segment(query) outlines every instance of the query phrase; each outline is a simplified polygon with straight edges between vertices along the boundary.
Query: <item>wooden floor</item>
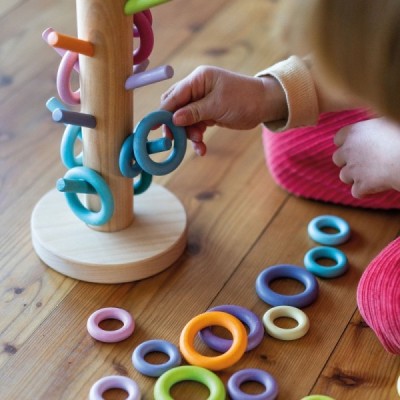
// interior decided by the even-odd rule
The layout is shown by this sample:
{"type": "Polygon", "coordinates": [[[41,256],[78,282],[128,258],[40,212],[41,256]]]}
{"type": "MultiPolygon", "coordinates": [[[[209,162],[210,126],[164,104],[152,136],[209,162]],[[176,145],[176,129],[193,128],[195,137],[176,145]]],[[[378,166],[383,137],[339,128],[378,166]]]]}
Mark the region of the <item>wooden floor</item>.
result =
{"type": "MultiPolygon", "coordinates": [[[[65,172],[59,158],[59,145],[63,129],[52,121],[43,103],[56,94],[55,81],[59,58],[41,39],[41,31],[50,26],[64,33],[76,34],[75,6],[73,0],[1,0],[0,5],[0,384],[0,399],[46,400],[87,398],[91,385],[101,377],[114,374],[129,376],[138,382],[145,399],[151,399],[155,380],[141,375],[132,367],[131,354],[137,345],[148,339],[161,338],[177,344],[181,329],[191,318],[213,306],[230,303],[248,307],[261,317],[269,307],[258,298],[254,288],[257,275],[268,266],[280,263],[302,264],[303,254],[315,244],[307,237],[306,226],[313,217],[328,213],[343,216],[352,226],[352,239],[342,247],[350,261],[350,269],[345,276],[332,280],[320,280],[320,296],[316,302],[305,309],[311,321],[310,331],[303,339],[285,343],[267,336],[260,346],[243,357],[238,364],[217,374],[226,382],[234,371],[248,367],[262,368],[274,375],[280,385],[280,400],[298,400],[309,394],[326,394],[337,400],[354,399],[384,400],[397,398],[395,384],[400,371],[400,359],[386,353],[358,314],[355,297],[357,282],[371,259],[399,233],[400,221],[398,213],[357,210],[295,198],[277,187],[265,167],[259,128],[245,133],[212,128],[207,135],[208,155],[200,159],[189,150],[183,164],[169,176],[155,179],[181,198],[188,215],[188,246],[183,256],[170,268],[156,276],[139,282],[114,285],[84,283],[63,276],[44,265],[35,254],[31,244],[30,219],[33,207],[65,172]],[[92,339],[86,331],[86,319],[97,309],[109,306],[120,307],[130,311],[136,321],[136,330],[130,338],[118,344],[103,344],[92,339]]],[[[151,57],[152,66],[168,63],[175,68],[174,81],[183,77],[200,64],[213,64],[251,75],[284,56],[274,40],[272,28],[277,1],[257,0],[174,0],[154,9],[155,48],[151,57]]],[[[160,95],[172,81],[138,89],[135,93],[135,121],[158,107],[160,95]]],[[[172,392],[175,399],[206,399],[207,391],[199,383],[176,384],[172,392]]],[[[293,280],[283,280],[274,284],[275,290],[292,294],[300,289],[293,280]]],[[[109,391],[106,398],[125,399],[122,391],[109,391]]],[[[258,392],[261,387],[246,385],[248,392],[258,392]]]]}

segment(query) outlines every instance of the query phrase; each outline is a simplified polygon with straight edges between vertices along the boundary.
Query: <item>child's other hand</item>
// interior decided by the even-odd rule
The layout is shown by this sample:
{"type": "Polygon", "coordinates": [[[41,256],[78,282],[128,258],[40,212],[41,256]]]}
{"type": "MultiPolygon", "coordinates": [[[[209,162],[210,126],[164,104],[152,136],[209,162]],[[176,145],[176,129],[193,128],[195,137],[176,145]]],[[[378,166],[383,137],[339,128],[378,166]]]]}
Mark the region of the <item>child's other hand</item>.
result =
{"type": "Polygon", "coordinates": [[[344,183],[352,185],[352,195],[357,198],[361,198],[367,195],[391,189],[400,190],[400,127],[384,118],[377,118],[360,122],[341,129],[336,135],[334,139],[335,144],[339,147],[333,155],[333,161],[337,166],[341,168],[339,177],[344,183]]]}

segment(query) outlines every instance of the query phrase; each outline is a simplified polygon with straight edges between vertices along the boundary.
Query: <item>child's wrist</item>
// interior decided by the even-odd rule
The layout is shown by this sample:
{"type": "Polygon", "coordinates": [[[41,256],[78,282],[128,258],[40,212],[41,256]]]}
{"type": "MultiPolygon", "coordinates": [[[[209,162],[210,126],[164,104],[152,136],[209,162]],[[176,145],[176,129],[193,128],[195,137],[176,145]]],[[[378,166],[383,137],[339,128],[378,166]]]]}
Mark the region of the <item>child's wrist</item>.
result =
{"type": "Polygon", "coordinates": [[[277,79],[271,76],[264,76],[259,78],[263,85],[264,89],[263,94],[264,94],[262,103],[261,116],[261,122],[267,122],[284,120],[288,120],[288,107],[285,93],[281,85],[277,79]]]}

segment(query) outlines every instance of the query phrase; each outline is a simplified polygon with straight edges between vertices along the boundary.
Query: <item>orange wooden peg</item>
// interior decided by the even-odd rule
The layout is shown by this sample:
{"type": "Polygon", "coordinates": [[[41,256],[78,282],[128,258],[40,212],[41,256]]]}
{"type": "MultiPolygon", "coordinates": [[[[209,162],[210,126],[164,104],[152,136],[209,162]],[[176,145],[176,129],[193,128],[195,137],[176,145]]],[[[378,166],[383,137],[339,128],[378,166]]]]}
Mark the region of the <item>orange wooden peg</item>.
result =
{"type": "Polygon", "coordinates": [[[76,38],[71,36],[58,33],[54,31],[49,34],[47,40],[48,44],[54,47],[60,48],[81,54],[91,57],[94,55],[94,45],[90,42],[76,38]]]}

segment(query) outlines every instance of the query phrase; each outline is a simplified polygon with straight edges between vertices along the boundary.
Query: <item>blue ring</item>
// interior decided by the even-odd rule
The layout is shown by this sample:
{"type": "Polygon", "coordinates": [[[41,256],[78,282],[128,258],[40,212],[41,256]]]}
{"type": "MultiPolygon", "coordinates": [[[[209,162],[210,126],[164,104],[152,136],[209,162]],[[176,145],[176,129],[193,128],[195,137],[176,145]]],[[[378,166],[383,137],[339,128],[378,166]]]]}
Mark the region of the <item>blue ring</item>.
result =
{"type": "Polygon", "coordinates": [[[181,357],[178,348],[170,342],[163,340],[150,340],[140,344],[140,345],[136,347],[132,355],[132,361],[134,366],[138,371],[147,376],[158,377],[167,371],[181,364],[181,357]],[[145,356],[152,352],[162,352],[169,356],[169,360],[167,362],[160,364],[153,364],[149,363],[145,360],[145,356]]]}
{"type": "Polygon", "coordinates": [[[318,283],[314,275],[305,269],[294,265],[284,264],[272,266],[262,271],[257,278],[256,283],[256,291],[258,295],[263,301],[272,306],[288,305],[299,308],[306,307],[317,299],[319,290],[318,283]],[[284,295],[274,292],[269,286],[270,282],[280,278],[290,278],[299,281],[305,286],[305,290],[299,294],[291,295],[284,295]]]}
{"type": "Polygon", "coordinates": [[[129,178],[133,178],[140,174],[142,170],[137,162],[133,163],[135,161],[133,149],[133,136],[131,133],[125,140],[121,148],[119,159],[119,167],[122,175],[129,178]]]}
{"type": "Polygon", "coordinates": [[[308,233],[311,239],[321,244],[326,245],[337,245],[341,244],[345,242],[349,239],[350,235],[350,227],[348,223],[343,219],[339,217],[331,215],[322,215],[311,220],[308,226],[308,233]],[[323,232],[321,228],[332,228],[338,231],[337,233],[329,233],[323,232]]]}
{"type": "Polygon", "coordinates": [[[275,379],[272,375],[261,369],[250,368],[237,371],[228,379],[227,386],[228,392],[232,400],[273,400],[277,398],[279,390],[278,385],[275,379]],[[248,394],[242,391],[240,387],[243,383],[251,381],[257,382],[264,386],[265,390],[261,393],[257,394],[248,394]]]}
{"type": "Polygon", "coordinates": [[[96,226],[103,225],[111,218],[114,212],[114,202],[112,194],[107,184],[104,180],[98,173],[91,169],[86,167],[76,167],[67,171],[64,178],[69,179],[85,180],[94,187],[101,201],[101,209],[97,212],[93,212],[82,205],[76,193],[66,192],[64,193],[68,204],[75,215],[80,219],[87,224],[96,226]]]}
{"type": "Polygon", "coordinates": [[[146,116],[140,121],[135,130],[133,141],[133,150],[136,161],[143,170],[152,175],[165,175],[176,169],[182,161],[186,152],[187,140],[186,132],[183,127],[179,127],[173,124],[172,119],[173,114],[164,110],[159,110],[151,113],[146,116]],[[170,129],[174,138],[174,147],[167,159],[161,162],[156,162],[151,159],[147,151],[147,139],[152,127],[165,123],[170,129]]]}
{"type": "Polygon", "coordinates": [[[347,271],[348,267],[348,263],[346,255],[340,250],[336,248],[325,246],[321,246],[310,249],[305,255],[304,260],[304,264],[307,270],[317,276],[324,278],[334,278],[343,275],[347,271]],[[336,262],[336,264],[328,267],[318,264],[317,260],[322,258],[327,258],[332,260],[336,262]]]}
{"type": "Polygon", "coordinates": [[[63,164],[68,169],[83,165],[83,157],[82,152],[77,156],[74,155],[74,149],[75,143],[77,139],[82,137],[82,128],[79,126],[69,124],[64,131],[61,142],[60,147],[60,156],[63,164]]]}

